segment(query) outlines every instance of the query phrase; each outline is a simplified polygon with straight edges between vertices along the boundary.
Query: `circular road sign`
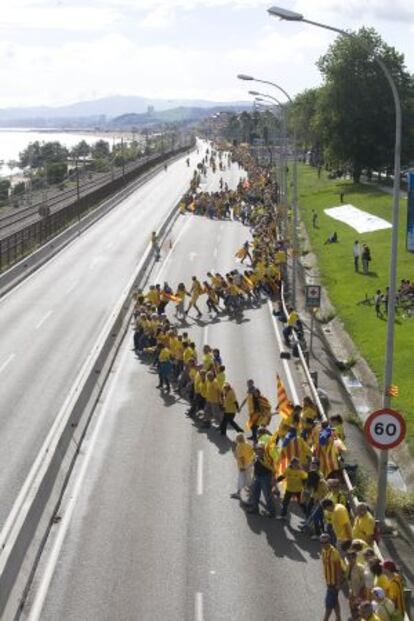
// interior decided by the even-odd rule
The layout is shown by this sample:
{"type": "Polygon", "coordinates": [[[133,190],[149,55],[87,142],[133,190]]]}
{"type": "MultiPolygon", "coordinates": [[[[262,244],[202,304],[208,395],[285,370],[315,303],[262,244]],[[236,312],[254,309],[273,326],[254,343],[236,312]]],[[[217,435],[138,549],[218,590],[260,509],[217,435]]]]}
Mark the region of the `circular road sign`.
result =
{"type": "Polygon", "coordinates": [[[403,441],[406,433],[406,424],[404,419],[400,413],[388,408],[384,408],[370,414],[366,420],[364,426],[364,433],[369,443],[373,446],[380,449],[390,449],[395,447],[403,441]]]}

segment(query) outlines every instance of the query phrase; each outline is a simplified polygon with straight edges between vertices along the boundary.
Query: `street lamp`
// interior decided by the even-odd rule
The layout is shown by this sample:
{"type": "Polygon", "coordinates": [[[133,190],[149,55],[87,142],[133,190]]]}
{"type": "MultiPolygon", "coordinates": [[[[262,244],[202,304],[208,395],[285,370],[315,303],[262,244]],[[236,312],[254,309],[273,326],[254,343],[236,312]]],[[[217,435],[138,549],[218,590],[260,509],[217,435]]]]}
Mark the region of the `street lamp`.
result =
{"type": "MultiPolygon", "coordinates": [[[[391,399],[387,392],[392,383],[393,369],[395,308],[397,265],[400,183],[401,137],[402,116],[400,99],[397,87],[391,73],[380,57],[375,54],[369,47],[360,42],[382,70],[387,80],[392,92],[395,110],[395,136],[394,159],[393,199],[392,208],[392,228],[389,273],[389,299],[387,323],[387,331],[384,372],[383,408],[389,408],[391,404],[391,399]]],[[[377,496],[376,517],[383,526],[385,520],[387,476],[388,456],[388,450],[380,450],[379,473],[377,496]]],[[[301,14],[278,7],[272,7],[267,11],[271,15],[289,21],[298,21],[332,31],[349,38],[355,38],[355,34],[329,25],[323,24],[306,19],[301,14]]]]}
{"type": "MultiPolygon", "coordinates": [[[[293,254],[292,263],[292,291],[291,296],[292,306],[296,307],[296,286],[297,268],[298,246],[298,237],[297,233],[298,223],[297,196],[297,158],[296,135],[296,129],[294,125],[293,148],[293,169],[292,192],[293,229],[292,250],[293,254]]],[[[292,99],[285,89],[273,82],[266,80],[258,79],[246,74],[238,74],[238,78],[244,81],[252,81],[265,84],[270,85],[282,92],[291,104],[292,103],[292,99]]]]}
{"type": "Polygon", "coordinates": [[[287,196],[287,179],[285,158],[287,143],[287,135],[286,112],[285,106],[278,99],[271,95],[266,93],[262,93],[254,90],[249,90],[249,94],[256,97],[257,100],[264,102],[270,100],[279,106],[282,113],[282,144],[280,152],[280,188],[281,194],[285,199],[287,196]]]}

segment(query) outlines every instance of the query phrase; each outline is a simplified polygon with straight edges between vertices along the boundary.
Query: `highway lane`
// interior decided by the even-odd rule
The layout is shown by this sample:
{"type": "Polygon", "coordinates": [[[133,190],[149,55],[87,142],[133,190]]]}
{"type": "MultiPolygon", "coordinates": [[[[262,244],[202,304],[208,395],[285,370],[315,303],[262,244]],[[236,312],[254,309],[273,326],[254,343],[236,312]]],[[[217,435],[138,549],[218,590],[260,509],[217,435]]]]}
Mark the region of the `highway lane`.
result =
{"type": "MultiPolygon", "coordinates": [[[[104,620],[180,621],[185,619],[231,621],[319,619],[323,606],[323,585],[317,545],[297,532],[299,518],[296,514],[286,523],[246,514],[236,501],[228,497],[235,488],[237,474],[229,440],[221,438],[215,429],[205,432],[183,415],[188,405],[174,396],[162,396],[156,389],[157,377],[133,356],[130,339],[123,345],[95,418],[102,423],[95,439],[88,438],[83,452],[88,463],[72,515],[68,507],[75,496],[70,488],[62,510],[62,521],[55,526],[29,599],[29,605],[45,600],[41,615],[27,618],[47,621],[104,620]],[[55,547],[60,537],[64,540],[61,550],[55,547]]],[[[220,347],[229,378],[242,399],[246,379],[252,376],[263,391],[275,404],[275,372],[279,372],[287,383],[269,309],[264,306],[245,312],[241,323],[225,317],[213,322],[205,312],[200,320],[189,318],[186,327],[193,335],[199,347],[206,342],[220,347]]],[[[224,272],[235,265],[234,252],[246,238],[246,229],[237,223],[208,221],[195,215],[180,219],[174,234],[178,244],[154,281],[167,279],[173,285],[182,280],[188,283],[192,274],[203,275],[211,268],[224,272]]],[[[77,471],[82,471],[82,456],[77,471]]]]}
{"type": "Polygon", "coordinates": [[[185,156],[151,179],[56,256],[15,289],[0,300],[0,330],[2,335],[0,347],[0,491],[0,528],[4,522],[52,422],[63,403],[87,355],[149,242],[151,231],[156,229],[169,211],[187,188],[194,168],[202,155],[191,155],[191,167],[186,166],[185,156]]]}

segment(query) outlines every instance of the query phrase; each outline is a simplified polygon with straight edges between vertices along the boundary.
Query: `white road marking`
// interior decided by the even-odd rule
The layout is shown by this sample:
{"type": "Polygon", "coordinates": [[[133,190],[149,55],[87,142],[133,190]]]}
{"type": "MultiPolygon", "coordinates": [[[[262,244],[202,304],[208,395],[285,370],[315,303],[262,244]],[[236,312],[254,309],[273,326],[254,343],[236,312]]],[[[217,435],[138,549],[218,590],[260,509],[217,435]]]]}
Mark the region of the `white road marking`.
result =
{"type": "Polygon", "coordinates": [[[86,449],[84,455],[84,460],[80,468],[75,484],[65,512],[58,526],[58,533],[47,561],[46,566],[37,591],[35,595],[34,601],[28,617],[28,621],[39,621],[53,575],[59,558],[60,552],[68,530],[75,507],[82,489],[83,484],[91,458],[95,453],[95,446],[97,442],[101,428],[105,422],[107,414],[110,410],[111,401],[112,395],[117,388],[117,382],[121,373],[126,356],[131,354],[129,350],[126,346],[119,360],[119,365],[114,375],[104,403],[95,427],[91,436],[89,445],[86,449]]]}
{"type": "Polygon", "coordinates": [[[74,289],[77,285],[79,283],[79,278],[72,282],[72,283],[65,292],[65,294],[69,294],[70,292],[74,290],[74,289]]]}
{"type": "Polygon", "coordinates": [[[198,496],[203,495],[203,472],[204,454],[203,450],[199,450],[197,456],[197,494],[198,496]]]}
{"type": "Polygon", "coordinates": [[[187,221],[182,228],[180,232],[171,247],[157,273],[154,278],[154,282],[160,281],[161,277],[165,270],[168,262],[174,249],[188,227],[192,223],[193,215],[189,215],[187,221]]]}
{"type": "Polygon", "coordinates": [[[201,592],[197,592],[195,596],[195,621],[203,621],[203,595],[201,592]]]}
{"type": "MultiPolygon", "coordinates": [[[[293,401],[295,405],[300,403],[290,368],[287,359],[281,359],[289,386],[290,392],[293,401]]],[[[279,348],[280,352],[284,350],[277,322],[273,314],[273,309],[270,299],[267,303],[274,327],[274,331],[279,348]]]]}
{"type": "Polygon", "coordinates": [[[215,247],[213,253],[213,255],[216,259],[218,255],[218,249],[219,248],[215,247]]]}
{"type": "Polygon", "coordinates": [[[15,357],[15,354],[13,353],[9,355],[9,356],[0,366],[0,373],[3,372],[10,363],[15,357]]]}
{"type": "Polygon", "coordinates": [[[189,253],[189,256],[190,262],[193,262],[198,253],[193,251],[189,253]]]}
{"type": "Polygon", "coordinates": [[[223,230],[224,226],[224,223],[221,223],[220,226],[220,230],[223,230]]]}
{"type": "Polygon", "coordinates": [[[207,324],[204,328],[203,335],[203,345],[207,345],[208,343],[208,330],[209,326],[207,324]]]}
{"type": "Polygon", "coordinates": [[[50,316],[53,312],[52,310],[49,310],[37,324],[36,323],[35,329],[39,329],[45,322],[50,316]]]}
{"type": "Polygon", "coordinates": [[[219,234],[218,233],[217,239],[217,243],[220,243],[221,239],[221,235],[219,234]]]}

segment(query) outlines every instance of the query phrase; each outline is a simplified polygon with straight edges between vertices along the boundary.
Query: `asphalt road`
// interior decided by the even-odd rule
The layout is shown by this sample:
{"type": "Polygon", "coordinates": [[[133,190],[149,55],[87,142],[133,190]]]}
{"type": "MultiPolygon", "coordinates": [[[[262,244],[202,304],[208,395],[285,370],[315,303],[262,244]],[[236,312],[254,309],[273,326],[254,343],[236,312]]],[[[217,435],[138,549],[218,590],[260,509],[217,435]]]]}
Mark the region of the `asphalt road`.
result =
{"type": "Polygon", "coordinates": [[[185,156],[154,177],[68,246],[53,259],[0,300],[0,463],[0,529],[3,524],[54,419],[65,399],[86,357],[149,242],[151,231],[156,229],[169,211],[187,189],[194,168],[201,156],[191,155],[191,167],[186,166],[185,156]]]}
{"type": "MultiPolygon", "coordinates": [[[[175,396],[162,396],[156,388],[157,376],[131,352],[132,334],[121,349],[95,417],[95,428],[88,437],[62,509],[61,520],[54,528],[29,597],[25,618],[70,621],[180,621],[184,620],[239,621],[313,621],[321,618],[323,607],[323,582],[317,544],[298,533],[299,516],[294,513],[287,523],[246,514],[237,501],[228,497],[235,489],[237,474],[230,440],[221,438],[215,429],[205,432],[183,415],[188,405],[175,396]]],[[[205,342],[220,347],[229,380],[234,384],[241,401],[247,379],[252,377],[265,394],[275,403],[275,375],[278,371],[289,385],[280,358],[280,351],[268,305],[247,311],[240,322],[223,317],[213,322],[205,311],[200,321],[189,317],[186,328],[193,334],[199,347],[205,342]]],[[[188,215],[179,219],[173,236],[176,243],[153,281],[189,282],[193,273],[202,276],[211,268],[224,271],[235,265],[234,252],[247,237],[247,230],[238,223],[209,221],[204,218],[188,215]]]]}

